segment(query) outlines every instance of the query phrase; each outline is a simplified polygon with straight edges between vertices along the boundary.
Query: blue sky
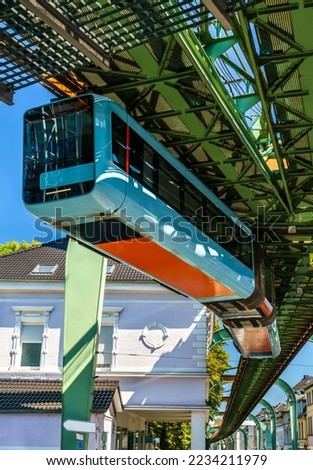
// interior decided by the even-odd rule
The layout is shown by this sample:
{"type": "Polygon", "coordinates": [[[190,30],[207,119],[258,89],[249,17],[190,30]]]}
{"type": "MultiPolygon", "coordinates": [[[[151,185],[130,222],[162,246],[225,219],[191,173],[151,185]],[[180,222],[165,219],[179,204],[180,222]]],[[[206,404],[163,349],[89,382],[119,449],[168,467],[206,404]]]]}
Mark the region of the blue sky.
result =
{"type": "MultiPolygon", "coordinates": [[[[49,102],[53,96],[40,85],[34,85],[16,92],[14,96],[14,106],[8,106],[0,101],[0,163],[1,167],[0,176],[1,211],[0,244],[10,241],[15,240],[20,242],[24,240],[29,242],[36,238],[43,242],[51,241],[45,229],[41,227],[32,215],[27,212],[22,201],[22,131],[23,115],[26,110],[32,107],[49,102]]],[[[292,386],[301,380],[304,374],[313,376],[313,343],[308,343],[280,377],[292,386]]],[[[279,387],[273,386],[269,392],[264,398],[274,405],[287,399],[279,387]]],[[[231,354],[231,366],[236,367],[238,356],[234,348],[229,345],[228,347],[231,354]]]]}
{"type": "MultiPolygon", "coordinates": [[[[313,342],[307,342],[306,344],[291,363],[282,374],[280,378],[288,383],[291,387],[297,384],[302,379],[304,375],[308,375],[313,376],[313,342]]],[[[279,403],[284,403],[287,399],[285,394],[278,385],[273,385],[267,394],[263,398],[269,402],[273,406],[279,403]]],[[[231,367],[236,367],[238,363],[239,355],[233,346],[231,341],[229,341],[226,346],[227,352],[231,355],[230,364],[231,367]]],[[[226,384],[224,389],[226,397],[229,394],[226,392],[230,390],[231,384],[226,384]]],[[[254,415],[261,407],[260,405],[256,407],[253,413],[254,415]]],[[[229,370],[230,374],[237,372],[234,370],[229,370]]]]}
{"type": "Polygon", "coordinates": [[[32,85],[16,92],[14,96],[14,106],[9,106],[0,102],[0,163],[1,167],[0,176],[1,211],[2,219],[0,229],[0,244],[14,240],[20,242],[24,240],[30,243],[36,236],[45,242],[49,241],[47,236],[47,232],[35,221],[35,219],[25,208],[22,201],[22,141],[23,137],[22,133],[23,115],[26,110],[34,106],[49,102],[53,95],[51,94],[40,85],[32,85]]]}

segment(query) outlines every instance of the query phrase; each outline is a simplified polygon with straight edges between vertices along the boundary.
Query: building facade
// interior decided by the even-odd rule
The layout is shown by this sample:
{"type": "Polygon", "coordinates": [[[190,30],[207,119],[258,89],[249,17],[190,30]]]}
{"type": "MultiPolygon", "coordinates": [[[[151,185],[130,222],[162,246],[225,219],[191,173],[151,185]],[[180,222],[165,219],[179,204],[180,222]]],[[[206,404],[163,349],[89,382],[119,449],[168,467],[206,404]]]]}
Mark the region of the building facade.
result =
{"type": "MultiPolygon", "coordinates": [[[[191,447],[197,449],[205,448],[205,429],[208,412],[206,405],[208,394],[208,377],[206,369],[207,340],[211,319],[204,307],[200,304],[168,290],[141,273],[119,263],[109,261],[102,313],[101,329],[97,351],[97,381],[103,395],[100,407],[94,403],[92,419],[97,422],[97,433],[89,439],[91,448],[145,448],[148,425],[150,421],[190,421],[192,429],[191,447]],[[109,403],[105,398],[113,385],[114,392],[109,403]]],[[[67,240],[63,239],[27,250],[0,257],[0,382],[0,394],[10,386],[12,396],[16,392],[15,387],[29,381],[45,383],[46,394],[52,393],[55,382],[62,380],[64,301],[64,271],[67,240]]],[[[29,404],[34,408],[21,409],[19,404],[15,403],[16,409],[1,407],[0,441],[2,448],[23,447],[60,448],[60,384],[58,384],[58,403],[52,410],[41,392],[40,405],[29,404]],[[33,433],[26,432],[24,427],[17,425],[21,421],[39,423],[30,429],[43,428],[39,421],[53,423],[49,432],[49,442],[43,442],[33,433]],[[5,431],[9,425],[14,431],[14,439],[8,439],[5,431]]]]}
{"type": "MultiPolygon", "coordinates": [[[[293,448],[293,429],[296,436],[296,445],[299,450],[313,450],[312,439],[313,427],[312,429],[313,415],[313,377],[308,375],[304,375],[303,379],[292,387],[296,405],[296,429],[292,427],[291,410],[289,399],[285,403],[280,403],[273,407],[275,418],[275,422],[274,426],[276,445],[276,450],[289,450],[293,448]]],[[[267,438],[272,425],[268,408],[262,408],[255,417],[257,419],[259,430],[255,426],[253,431],[256,437],[260,431],[260,448],[268,449],[267,438]]],[[[238,449],[244,448],[242,437],[238,449]]],[[[243,426],[243,431],[247,432],[247,426],[243,426]]],[[[248,446],[248,449],[253,448],[248,446]]]]}
{"type": "Polygon", "coordinates": [[[302,380],[297,384],[295,385],[294,389],[298,394],[300,393],[304,395],[304,399],[300,409],[298,411],[302,417],[298,421],[299,448],[310,450],[313,450],[313,377],[308,375],[304,375],[302,380]]]}
{"type": "Polygon", "coordinates": [[[313,378],[311,378],[311,383],[307,385],[306,389],[307,403],[307,448],[313,450],[313,378]]]}

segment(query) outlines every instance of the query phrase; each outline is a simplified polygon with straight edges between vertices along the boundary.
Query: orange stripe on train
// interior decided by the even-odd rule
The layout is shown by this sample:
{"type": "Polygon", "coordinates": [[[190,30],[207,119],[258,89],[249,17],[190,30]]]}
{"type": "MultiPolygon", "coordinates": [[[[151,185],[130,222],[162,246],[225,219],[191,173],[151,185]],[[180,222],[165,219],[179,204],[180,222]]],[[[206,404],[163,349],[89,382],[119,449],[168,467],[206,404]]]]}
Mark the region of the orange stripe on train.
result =
{"type": "Polygon", "coordinates": [[[223,285],[217,282],[196,268],[188,264],[173,254],[151,241],[145,238],[134,238],[115,242],[101,243],[96,245],[101,249],[146,273],[152,277],[169,286],[183,293],[196,299],[208,297],[231,296],[235,293],[223,285]]]}
{"type": "Polygon", "coordinates": [[[266,299],[265,298],[263,302],[259,307],[259,309],[262,310],[262,311],[266,317],[270,316],[273,310],[273,307],[271,303],[266,299]]]}

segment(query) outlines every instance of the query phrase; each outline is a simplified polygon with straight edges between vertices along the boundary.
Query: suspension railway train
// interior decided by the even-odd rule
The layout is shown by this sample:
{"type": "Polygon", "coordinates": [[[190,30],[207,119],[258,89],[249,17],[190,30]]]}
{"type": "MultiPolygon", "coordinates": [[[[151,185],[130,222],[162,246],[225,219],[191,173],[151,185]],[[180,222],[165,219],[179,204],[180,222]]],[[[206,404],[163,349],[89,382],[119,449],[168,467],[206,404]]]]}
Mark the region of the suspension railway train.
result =
{"type": "Polygon", "coordinates": [[[33,215],[66,232],[70,236],[98,250],[103,254],[127,264],[143,272],[169,288],[196,300],[214,310],[230,333],[237,348],[244,357],[275,357],[281,352],[270,283],[265,282],[263,255],[250,230],[227,206],[156,139],[139,125],[120,105],[107,98],[92,94],[75,97],[57,100],[27,111],[24,116],[24,147],[23,198],[25,206],[33,215]]]}

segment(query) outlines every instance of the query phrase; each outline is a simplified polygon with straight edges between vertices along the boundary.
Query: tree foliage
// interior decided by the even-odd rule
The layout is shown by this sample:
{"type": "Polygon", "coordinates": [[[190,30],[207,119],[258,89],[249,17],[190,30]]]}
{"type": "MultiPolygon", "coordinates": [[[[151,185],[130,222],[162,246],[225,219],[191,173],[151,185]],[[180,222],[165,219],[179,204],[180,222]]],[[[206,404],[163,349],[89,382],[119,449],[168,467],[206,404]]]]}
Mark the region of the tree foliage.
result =
{"type": "MultiPolygon", "coordinates": [[[[207,370],[210,376],[210,381],[209,396],[207,402],[208,407],[210,408],[209,419],[213,420],[215,416],[222,401],[223,395],[223,380],[222,378],[225,371],[230,367],[229,363],[230,355],[226,352],[224,348],[225,342],[221,342],[216,344],[209,352],[207,359],[207,370]]],[[[221,329],[218,321],[215,325],[215,330],[221,329]]]]}
{"type": "Polygon", "coordinates": [[[30,242],[30,243],[25,241],[19,242],[15,241],[11,241],[3,244],[0,244],[0,256],[4,255],[23,250],[36,246],[40,245],[40,242],[34,241],[30,242]]]}
{"type": "Polygon", "coordinates": [[[190,449],[191,433],[191,427],[189,422],[151,422],[149,428],[149,434],[153,439],[158,438],[160,439],[160,448],[163,450],[186,450],[190,449]]]}

